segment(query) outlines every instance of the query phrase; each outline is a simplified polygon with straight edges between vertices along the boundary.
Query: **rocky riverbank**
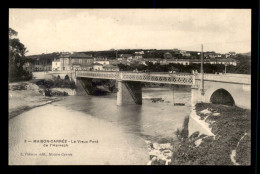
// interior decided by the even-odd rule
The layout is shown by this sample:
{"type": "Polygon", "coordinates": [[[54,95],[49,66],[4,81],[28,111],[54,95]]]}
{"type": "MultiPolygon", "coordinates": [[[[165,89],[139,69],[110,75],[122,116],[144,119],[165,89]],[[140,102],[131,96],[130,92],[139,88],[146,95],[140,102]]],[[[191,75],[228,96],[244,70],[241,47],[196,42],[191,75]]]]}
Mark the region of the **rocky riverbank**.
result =
{"type": "Polygon", "coordinates": [[[171,162],[173,147],[170,143],[159,144],[157,143],[153,143],[150,141],[146,141],[147,147],[149,151],[150,161],[146,164],[149,165],[169,165],[171,162]]]}
{"type": "Polygon", "coordinates": [[[42,95],[51,97],[54,96],[63,96],[76,95],[76,91],[74,89],[62,88],[40,88],[39,91],[39,93],[43,94],[42,95]]]}
{"type": "Polygon", "coordinates": [[[195,106],[196,115],[201,122],[201,125],[203,125],[210,130],[211,134],[207,135],[204,135],[199,132],[195,132],[188,137],[183,137],[180,141],[179,145],[173,151],[172,159],[171,164],[174,165],[250,165],[251,151],[251,125],[251,115],[250,110],[243,109],[235,106],[230,106],[220,105],[205,103],[200,103],[195,106]]]}
{"type": "Polygon", "coordinates": [[[177,142],[169,142],[162,144],[154,142],[146,141],[148,150],[149,150],[150,160],[146,165],[250,165],[251,151],[251,115],[250,110],[243,109],[235,106],[229,106],[204,103],[200,103],[195,106],[195,113],[191,113],[191,116],[186,118],[181,129],[177,129],[175,133],[176,133],[178,140],[177,142]],[[206,131],[196,131],[191,134],[189,132],[189,119],[195,119],[206,131]]]}
{"type": "Polygon", "coordinates": [[[36,80],[35,83],[38,87],[39,85],[39,92],[43,95],[51,97],[54,96],[62,96],[75,95],[76,93],[76,87],[75,82],[69,79],[69,77],[68,77],[64,79],[60,79],[60,77],[53,77],[53,79],[44,79],[36,80]]]}

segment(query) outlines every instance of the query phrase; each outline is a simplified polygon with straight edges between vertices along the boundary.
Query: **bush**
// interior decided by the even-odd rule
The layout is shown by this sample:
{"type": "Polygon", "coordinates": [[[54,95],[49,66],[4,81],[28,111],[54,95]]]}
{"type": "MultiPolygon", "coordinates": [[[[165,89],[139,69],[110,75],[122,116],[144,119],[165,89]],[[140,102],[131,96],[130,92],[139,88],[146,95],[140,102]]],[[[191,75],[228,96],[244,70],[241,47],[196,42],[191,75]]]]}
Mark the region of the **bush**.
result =
{"type": "Polygon", "coordinates": [[[238,146],[236,150],[236,162],[237,162],[242,165],[250,165],[251,157],[251,133],[248,133],[248,134],[244,136],[244,138],[240,141],[238,146]]]}
{"type": "Polygon", "coordinates": [[[76,87],[76,85],[74,81],[70,81],[61,79],[58,77],[56,78],[55,78],[52,80],[41,80],[35,83],[38,84],[36,85],[43,87],[44,85],[44,88],[66,88],[75,89],[76,87]]]}
{"type": "Polygon", "coordinates": [[[10,69],[9,74],[9,81],[11,82],[26,81],[31,80],[33,78],[33,74],[30,72],[26,71],[23,69],[19,69],[15,68],[17,69],[10,69]]]}
{"type": "Polygon", "coordinates": [[[64,79],[66,81],[70,81],[70,79],[68,75],[66,75],[64,79]]]}
{"type": "Polygon", "coordinates": [[[188,127],[189,120],[189,116],[186,116],[184,120],[183,125],[181,130],[179,129],[177,129],[175,133],[178,139],[183,141],[187,141],[186,140],[188,137],[189,132],[188,127]]]}

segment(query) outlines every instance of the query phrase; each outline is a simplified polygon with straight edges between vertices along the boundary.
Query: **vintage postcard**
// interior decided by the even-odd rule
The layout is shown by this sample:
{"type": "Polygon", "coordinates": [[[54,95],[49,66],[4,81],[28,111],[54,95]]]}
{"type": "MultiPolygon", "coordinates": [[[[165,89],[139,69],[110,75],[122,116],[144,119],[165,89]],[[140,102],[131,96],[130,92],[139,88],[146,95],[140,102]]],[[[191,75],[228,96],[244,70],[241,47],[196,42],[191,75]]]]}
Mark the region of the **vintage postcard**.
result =
{"type": "Polygon", "coordinates": [[[9,154],[9,165],[222,165],[251,165],[251,9],[246,9],[9,9],[9,154]]]}

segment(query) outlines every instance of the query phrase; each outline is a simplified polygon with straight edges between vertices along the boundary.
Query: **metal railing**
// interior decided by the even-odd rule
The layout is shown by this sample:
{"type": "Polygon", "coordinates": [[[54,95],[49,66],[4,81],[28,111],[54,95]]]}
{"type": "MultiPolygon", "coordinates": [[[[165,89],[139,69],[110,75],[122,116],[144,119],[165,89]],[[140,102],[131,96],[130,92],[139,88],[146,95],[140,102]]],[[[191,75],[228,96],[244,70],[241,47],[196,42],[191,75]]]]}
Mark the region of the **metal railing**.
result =
{"type": "Polygon", "coordinates": [[[159,73],[149,73],[129,72],[115,72],[97,71],[76,71],[76,76],[79,77],[97,78],[102,79],[112,79],[116,80],[133,81],[149,82],[156,83],[162,83],[175,84],[188,85],[192,85],[193,83],[193,76],[188,74],[179,74],[159,73]]]}
{"type": "MultiPolygon", "coordinates": [[[[246,84],[250,85],[251,83],[251,75],[246,75],[242,74],[244,75],[236,74],[204,74],[204,80],[207,81],[216,81],[220,82],[235,83],[246,84]]],[[[196,80],[200,80],[201,78],[201,74],[197,74],[195,78],[196,80]]]]}

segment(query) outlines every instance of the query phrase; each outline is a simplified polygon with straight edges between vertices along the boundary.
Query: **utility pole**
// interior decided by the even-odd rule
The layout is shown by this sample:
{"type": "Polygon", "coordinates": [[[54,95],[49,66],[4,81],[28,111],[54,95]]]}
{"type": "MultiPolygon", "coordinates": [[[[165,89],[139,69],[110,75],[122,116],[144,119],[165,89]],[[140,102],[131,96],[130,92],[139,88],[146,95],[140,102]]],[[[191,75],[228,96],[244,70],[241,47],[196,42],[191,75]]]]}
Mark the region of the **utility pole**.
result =
{"type": "Polygon", "coordinates": [[[203,57],[203,43],[201,46],[201,95],[204,95],[204,77],[203,66],[204,62],[203,57]]]}
{"type": "Polygon", "coordinates": [[[225,75],[226,73],[227,62],[225,62],[225,75]]]}

